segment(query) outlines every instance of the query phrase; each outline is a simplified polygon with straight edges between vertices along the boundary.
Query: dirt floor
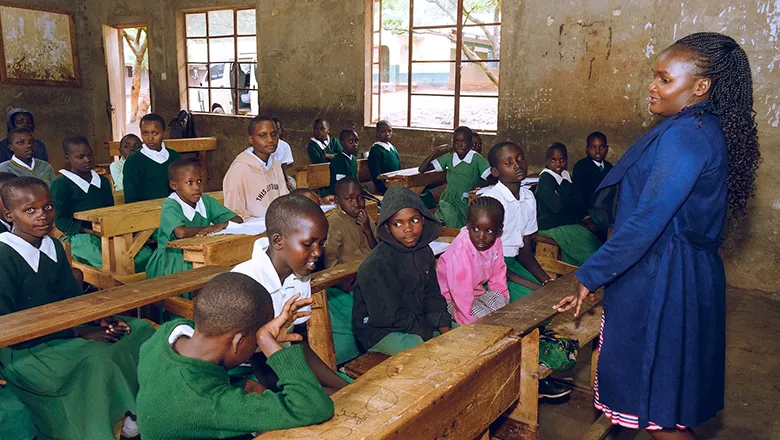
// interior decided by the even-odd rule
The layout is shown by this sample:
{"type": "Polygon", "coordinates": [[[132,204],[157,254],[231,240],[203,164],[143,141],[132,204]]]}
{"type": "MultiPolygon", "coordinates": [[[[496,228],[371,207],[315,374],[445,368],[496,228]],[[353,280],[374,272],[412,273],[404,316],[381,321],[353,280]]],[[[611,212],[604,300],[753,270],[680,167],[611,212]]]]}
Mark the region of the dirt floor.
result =
{"type": "MultiPolygon", "coordinates": [[[[780,345],[775,342],[780,321],[780,293],[769,294],[729,288],[727,292],[727,352],[725,409],[715,418],[696,428],[695,432],[703,439],[734,440],[761,440],[780,439],[780,421],[777,417],[780,412],[780,345]]],[[[588,426],[598,416],[592,405],[592,392],[587,388],[590,365],[582,362],[574,370],[558,376],[573,378],[578,385],[567,402],[556,405],[546,404],[540,406],[540,439],[570,440],[579,439],[588,426]]],[[[625,440],[633,438],[644,440],[651,439],[646,433],[638,434],[629,430],[614,430],[607,439],[614,440],[625,440]]],[[[586,360],[590,358],[590,347],[584,347],[579,357],[586,360]]]]}

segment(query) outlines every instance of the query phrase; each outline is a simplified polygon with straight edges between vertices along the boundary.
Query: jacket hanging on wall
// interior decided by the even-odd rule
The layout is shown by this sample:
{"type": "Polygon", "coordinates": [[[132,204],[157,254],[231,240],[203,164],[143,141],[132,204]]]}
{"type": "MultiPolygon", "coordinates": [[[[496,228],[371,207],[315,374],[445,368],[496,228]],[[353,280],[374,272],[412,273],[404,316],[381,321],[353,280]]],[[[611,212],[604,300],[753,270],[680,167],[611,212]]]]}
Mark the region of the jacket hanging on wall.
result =
{"type": "Polygon", "coordinates": [[[181,110],[177,115],[169,124],[169,132],[168,139],[197,138],[194,125],[193,115],[185,110],[181,110]]]}

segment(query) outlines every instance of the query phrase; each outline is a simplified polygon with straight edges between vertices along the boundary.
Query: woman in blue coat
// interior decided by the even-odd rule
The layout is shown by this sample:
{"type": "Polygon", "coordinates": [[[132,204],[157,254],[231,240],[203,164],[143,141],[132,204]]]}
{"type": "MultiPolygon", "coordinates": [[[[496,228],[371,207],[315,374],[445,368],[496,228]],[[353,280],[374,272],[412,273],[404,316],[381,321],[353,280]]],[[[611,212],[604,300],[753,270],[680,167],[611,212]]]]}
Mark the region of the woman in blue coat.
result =
{"type": "Polygon", "coordinates": [[[605,286],[602,338],[595,388],[595,406],[616,424],[635,429],[645,429],[656,439],[697,439],[691,429],[712,417],[723,408],[725,372],[725,277],[723,263],[717,254],[728,212],[734,219],[744,214],[747,200],[755,194],[754,180],[760,157],[753,111],[751,70],[745,52],[732,38],[716,33],[696,33],[683,38],[660,54],[653,64],[653,80],[649,86],[650,112],[667,118],[637,141],[624,155],[600,185],[597,193],[617,189],[615,219],[612,237],[575,272],[581,283],[576,294],[565,298],[555,307],[562,312],[576,307],[577,315],[583,301],[601,286],[605,286]]]}

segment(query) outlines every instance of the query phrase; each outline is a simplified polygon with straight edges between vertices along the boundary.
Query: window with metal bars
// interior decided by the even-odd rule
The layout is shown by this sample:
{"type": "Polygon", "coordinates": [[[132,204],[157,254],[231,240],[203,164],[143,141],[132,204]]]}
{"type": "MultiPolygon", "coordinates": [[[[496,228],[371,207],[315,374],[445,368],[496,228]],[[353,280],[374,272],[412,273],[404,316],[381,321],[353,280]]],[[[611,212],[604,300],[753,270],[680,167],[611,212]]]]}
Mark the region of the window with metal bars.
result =
{"type": "Polygon", "coordinates": [[[256,9],[221,9],[202,12],[185,13],[185,43],[187,75],[187,94],[188,110],[195,112],[207,112],[240,115],[254,115],[258,114],[257,55],[256,26],[256,9]]]}
{"type": "Polygon", "coordinates": [[[452,129],[460,125],[466,125],[475,130],[493,132],[497,131],[498,91],[500,52],[501,0],[374,0],[372,9],[371,70],[371,97],[368,112],[372,123],[382,119],[390,121],[394,126],[439,129],[452,129]]]}

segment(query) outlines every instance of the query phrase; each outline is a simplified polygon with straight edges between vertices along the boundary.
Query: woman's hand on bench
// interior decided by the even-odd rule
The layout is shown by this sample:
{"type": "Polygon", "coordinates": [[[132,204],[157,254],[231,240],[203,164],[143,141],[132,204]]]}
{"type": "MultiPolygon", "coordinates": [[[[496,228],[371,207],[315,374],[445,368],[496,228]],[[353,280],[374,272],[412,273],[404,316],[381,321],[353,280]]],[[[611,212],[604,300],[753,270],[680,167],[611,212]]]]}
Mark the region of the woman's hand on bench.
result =
{"type": "Polygon", "coordinates": [[[578,316],[583,302],[587,299],[592,302],[596,302],[596,297],[594,292],[590,292],[582,283],[578,283],[577,291],[574,295],[566,296],[557,304],[552,308],[557,310],[559,313],[563,313],[576,307],[574,317],[578,316]]]}

